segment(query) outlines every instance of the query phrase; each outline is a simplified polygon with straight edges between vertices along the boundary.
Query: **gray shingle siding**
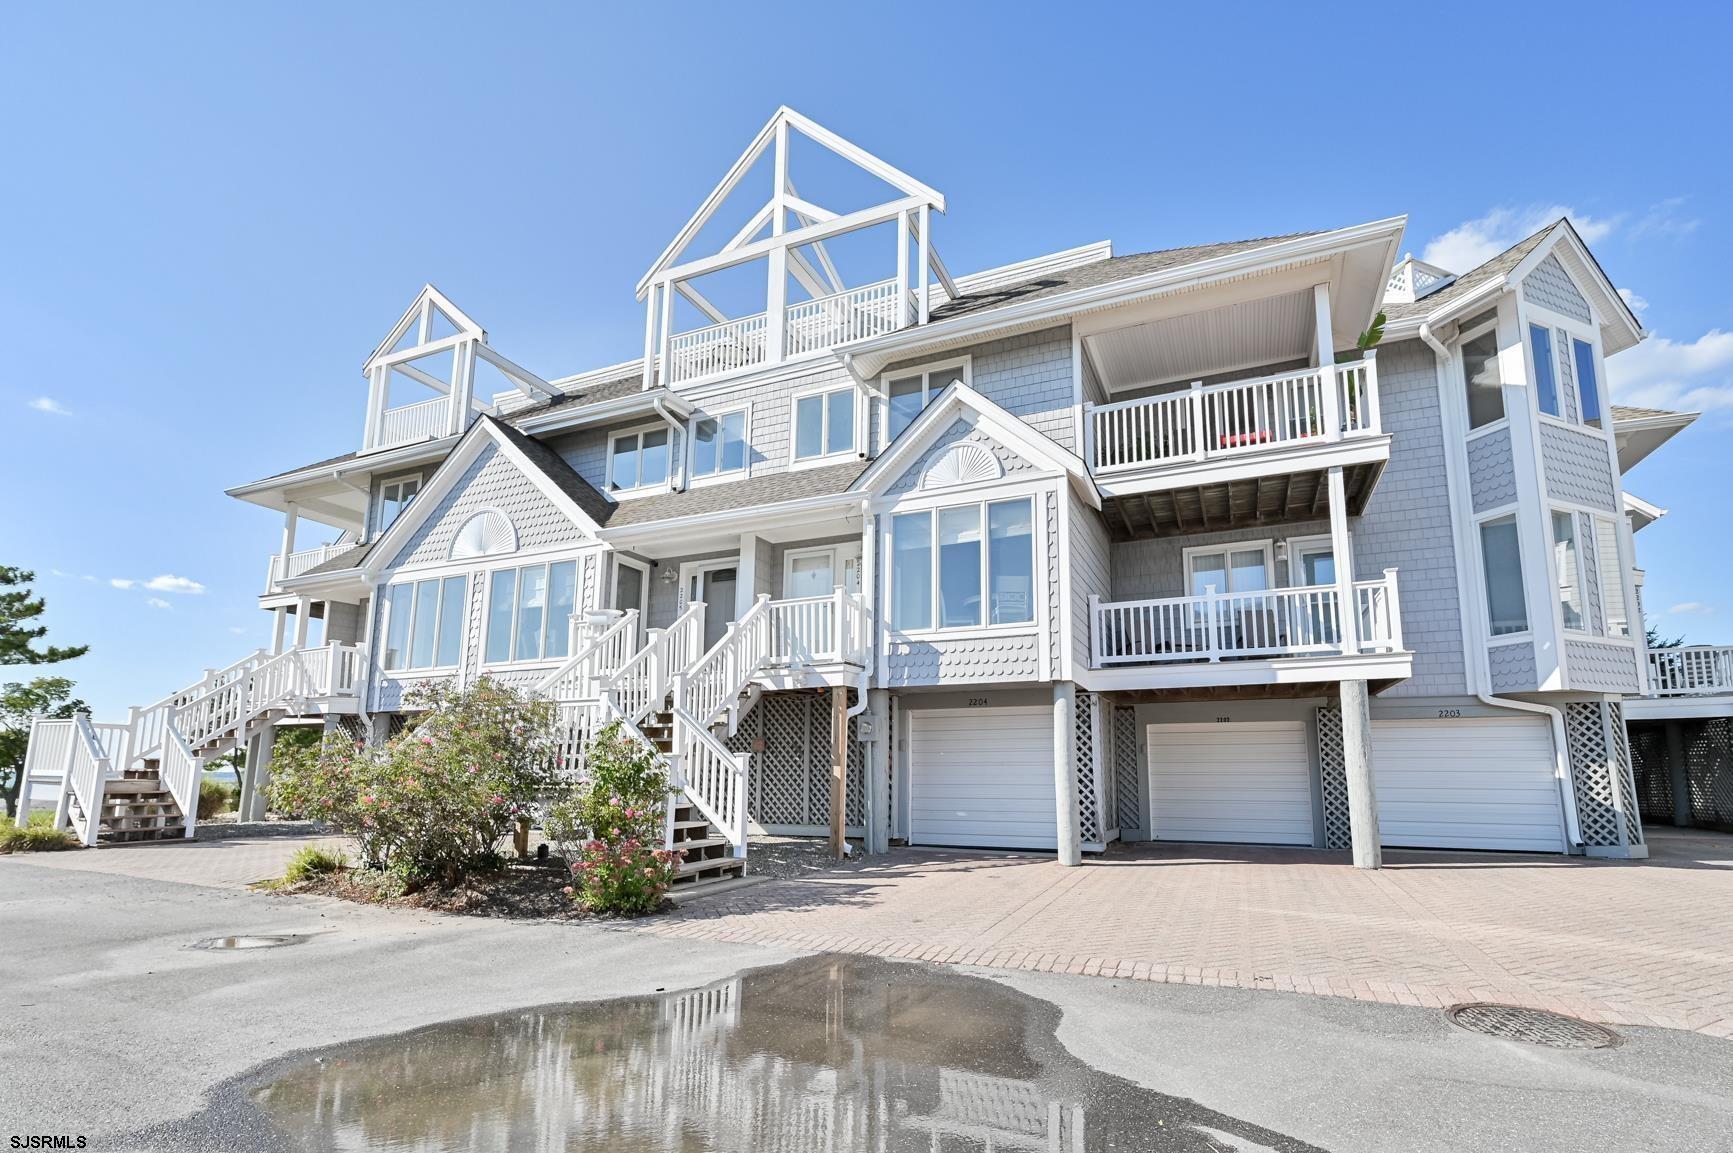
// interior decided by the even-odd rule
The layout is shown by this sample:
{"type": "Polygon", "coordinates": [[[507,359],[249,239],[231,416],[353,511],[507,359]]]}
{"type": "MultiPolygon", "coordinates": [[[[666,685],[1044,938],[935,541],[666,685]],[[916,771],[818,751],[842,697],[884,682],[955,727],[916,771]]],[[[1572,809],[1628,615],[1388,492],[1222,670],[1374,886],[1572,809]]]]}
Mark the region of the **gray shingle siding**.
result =
{"type": "Polygon", "coordinates": [[[509,518],[516,530],[519,549],[535,549],[580,542],[586,539],[576,524],[523,475],[515,463],[491,444],[483,448],[436,509],[391,560],[387,572],[400,568],[445,562],[452,539],[471,515],[484,509],[495,509],[509,518]]]}
{"type": "Polygon", "coordinates": [[[1537,677],[1533,645],[1528,640],[1514,643],[1491,646],[1488,651],[1492,686],[1492,691],[1496,693],[1534,691],[1537,687],[1537,677]]]}
{"type": "Polygon", "coordinates": [[[1550,254],[1524,279],[1522,287],[1524,295],[1533,302],[1585,323],[1592,322],[1592,313],[1588,304],[1555,255],[1550,254]]]}
{"type": "Polygon", "coordinates": [[[1469,483],[1475,513],[1515,502],[1516,498],[1515,474],[1508,429],[1498,429],[1468,441],[1469,483]]]}
{"type": "Polygon", "coordinates": [[[1567,639],[1564,646],[1568,673],[1568,689],[1599,692],[1634,693],[1638,688],[1635,650],[1631,646],[1600,643],[1590,641],[1567,639]]]}
{"type": "Polygon", "coordinates": [[[1614,476],[1605,438],[1599,431],[1591,429],[1578,430],[1543,421],[1540,427],[1542,453],[1548,497],[1614,512],[1618,511],[1618,482],[1614,476]]]}
{"type": "Polygon", "coordinates": [[[1422,342],[1407,340],[1379,350],[1377,361],[1383,427],[1393,438],[1390,460],[1363,514],[1351,526],[1356,577],[1365,580],[1380,576],[1385,568],[1396,568],[1405,646],[1414,652],[1413,677],[1381,694],[1388,697],[1456,694],[1466,691],[1460,604],[1452,530],[1451,509],[1445,471],[1445,443],[1434,356],[1422,342]]]}
{"type": "Polygon", "coordinates": [[[886,375],[967,354],[971,359],[970,379],[972,388],[1067,449],[1075,449],[1074,398],[1070,325],[1063,325],[899,363],[884,370],[886,375]]]}
{"type": "Polygon", "coordinates": [[[1005,683],[1040,679],[1040,636],[1030,633],[972,640],[946,641],[892,640],[887,647],[889,674],[886,685],[892,687],[965,683],[1005,683]]]}
{"type": "Polygon", "coordinates": [[[1084,503],[1067,486],[1065,494],[1070,503],[1070,531],[1072,635],[1072,656],[1074,669],[1088,668],[1090,649],[1090,598],[1092,594],[1104,600],[1112,600],[1112,547],[1102,515],[1084,503]]]}

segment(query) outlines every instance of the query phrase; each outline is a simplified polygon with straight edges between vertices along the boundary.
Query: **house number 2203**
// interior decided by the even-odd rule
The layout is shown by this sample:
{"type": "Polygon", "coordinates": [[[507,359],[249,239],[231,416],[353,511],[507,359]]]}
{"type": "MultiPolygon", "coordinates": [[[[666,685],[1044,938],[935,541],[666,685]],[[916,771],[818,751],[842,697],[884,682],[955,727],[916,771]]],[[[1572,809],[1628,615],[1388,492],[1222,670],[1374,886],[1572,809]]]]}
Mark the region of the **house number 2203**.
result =
{"type": "Polygon", "coordinates": [[[1440,719],[1457,719],[1461,717],[1462,713],[1460,709],[1450,708],[1445,709],[1439,709],[1437,714],[1440,719]]]}

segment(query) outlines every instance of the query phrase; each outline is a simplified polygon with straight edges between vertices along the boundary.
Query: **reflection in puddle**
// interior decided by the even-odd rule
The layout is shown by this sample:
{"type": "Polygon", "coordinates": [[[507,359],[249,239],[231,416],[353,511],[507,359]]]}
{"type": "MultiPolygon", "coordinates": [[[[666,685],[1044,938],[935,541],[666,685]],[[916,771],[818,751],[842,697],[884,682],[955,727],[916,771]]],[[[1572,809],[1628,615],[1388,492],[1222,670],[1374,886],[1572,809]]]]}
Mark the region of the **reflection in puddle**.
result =
{"type": "Polygon", "coordinates": [[[1069,1054],[1055,1039],[1058,1009],[988,980],[866,958],[822,956],[752,973],[695,991],[502,1015],[348,1045],[290,1068],[257,1092],[255,1101],[293,1149],[477,1150],[786,1151],[1137,1150],[1305,1150],[1313,1147],[1093,1070],[1069,1054]]]}

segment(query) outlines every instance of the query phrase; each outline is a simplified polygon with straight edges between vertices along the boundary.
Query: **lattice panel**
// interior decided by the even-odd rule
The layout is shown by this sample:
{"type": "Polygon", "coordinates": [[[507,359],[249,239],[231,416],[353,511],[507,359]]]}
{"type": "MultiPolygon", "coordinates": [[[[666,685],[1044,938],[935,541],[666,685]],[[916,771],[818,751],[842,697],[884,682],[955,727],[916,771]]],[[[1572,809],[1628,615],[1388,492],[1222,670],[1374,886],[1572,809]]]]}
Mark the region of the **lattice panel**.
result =
{"type": "Polygon", "coordinates": [[[1076,749],[1075,764],[1078,789],[1081,840],[1085,843],[1098,844],[1104,841],[1104,833],[1101,820],[1102,806],[1099,794],[1099,773],[1096,719],[1097,698],[1095,694],[1078,690],[1075,700],[1074,720],[1076,749]]]}
{"type": "Polygon", "coordinates": [[[1665,730],[1659,727],[1643,726],[1629,732],[1630,751],[1640,813],[1645,823],[1672,824],[1674,820],[1674,801],[1671,768],[1668,757],[1665,730]]]}
{"type": "MultiPolygon", "coordinates": [[[[808,759],[811,769],[809,795],[811,799],[807,824],[828,826],[830,818],[832,703],[828,692],[822,695],[803,696],[808,708],[810,741],[808,759]]],[[[850,719],[847,753],[848,785],[845,796],[845,824],[852,827],[864,824],[864,750],[855,737],[855,719],[850,719]]],[[[855,695],[850,691],[851,708],[855,695]]]]}
{"type": "Polygon", "coordinates": [[[1117,707],[1112,710],[1112,744],[1117,822],[1124,840],[1133,830],[1143,830],[1141,777],[1137,755],[1137,735],[1135,709],[1127,707],[1117,707]]]}
{"type": "Polygon", "coordinates": [[[1611,737],[1611,746],[1609,753],[1610,767],[1620,793],[1621,805],[1626,815],[1627,838],[1631,844],[1645,844],[1640,813],[1636,798],[1634,778],[1627,737],[1627,731],[1621,704],[1617,702],[1607,702],[1601,706],[1604,712],[1607,730],[1611,737]]]}
{"type": "Polygon", "coordinates": [[[1733,722],[1726,718],[1713,718],[1688,727],[1686,742],[1686,766],[1691,795],[1694,824],[1733,830],[1733,722]]]}
{"type": "Polygon", "coordinates": [[[1627,751],[1622,736],[1622,715],[1616,727],[1619,732],[1609,743],[1609,712],[1602,702],[1570,702],[1564,706],[1568,750],[1581,834],[1586,846],[1611,847],[1641,843],[1640,820],[1638,816],[1627,751]],[[1630,817],[1626,823],[1628,842],[1621,839],[1618,808],[1622,803],[1630,817]]]}
{"type": "MultiPolygon", "coordinates": [[[[760,825],[825,826],[829,823],[830,753],[830,697],[804,693],[766,693],[726,742],[730,750],[752,754],[749,814],[760,825]],[[762,750],[754,751],[754,742],[763,741],[762,750]]],[[[851,720],[848,753],[849,789],[845,804],[845,821],[852,826],[864,824],[866,759],[864,746],[855,738],[857,719],[851,720]]]]}
{"type": "Polygon", "coordinates": [[[1346,849],[1352,845],[1341,714],[1339,707],[1325,707],[1317,709],[1317,727],[1321,774],[1321,787],[1325,826],[1325,844],[1327,848],[1346,849]]]}

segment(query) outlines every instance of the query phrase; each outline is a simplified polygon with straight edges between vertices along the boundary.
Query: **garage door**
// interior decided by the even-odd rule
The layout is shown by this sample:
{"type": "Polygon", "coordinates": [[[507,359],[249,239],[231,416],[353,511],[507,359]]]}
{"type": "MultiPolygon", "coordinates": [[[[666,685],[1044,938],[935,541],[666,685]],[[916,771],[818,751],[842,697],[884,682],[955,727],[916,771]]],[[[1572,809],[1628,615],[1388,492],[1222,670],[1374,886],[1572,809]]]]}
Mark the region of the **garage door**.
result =
{"type": "Polygon", "coordinates": [[[1551,728],[1543,718],[1466,718],[1454,720],[1374,720],[1372,725],[1374,773],[1381,842],[1388,846],[1561,852],[1564,846],[1560,790],[1555,776],[1551,728]]]}
{"type": "Polygon", "coordinates": [[[924,710],[911,712],[910,841],[921,845],[1045,849],[1057,848],[1056,788],[1053,765],[1053,710],[1039,706],[1027,708],[924,710]]]}
{"type": "Polygon", "coordinates": [[[1157,840],[1309,845],[1314,841],[1309,749],[1304,721],[1253,722],[1149,725],[1147,731],[1152,777],[1153,834],[1157,840]]]}

